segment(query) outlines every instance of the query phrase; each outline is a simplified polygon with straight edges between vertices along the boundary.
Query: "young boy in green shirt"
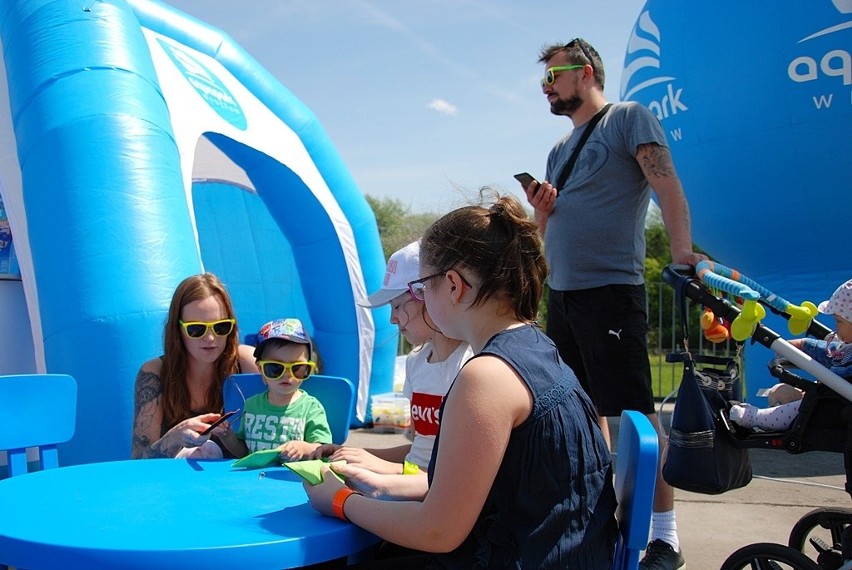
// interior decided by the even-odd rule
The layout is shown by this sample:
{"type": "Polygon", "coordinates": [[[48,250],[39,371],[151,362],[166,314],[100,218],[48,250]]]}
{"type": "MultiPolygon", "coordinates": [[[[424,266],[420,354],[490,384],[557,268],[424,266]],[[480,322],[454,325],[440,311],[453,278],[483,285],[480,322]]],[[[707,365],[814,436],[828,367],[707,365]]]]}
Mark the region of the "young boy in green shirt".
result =
{"type": "Polygon", "coordinates": [[[228,429],[221,440],[236,457],[243,457],[253,452],[264,449],[278,449],[282,461],[297,461],[306,457],[322,444],[331,442],[332,438],[325,411],[319,400],[300,389],[302,383],[316,371],[315,354],[310,337],[297,318],[275,320],[265,324],[258,333],[258,342],[254,355],[268,390],[246,399],[243,419],[236,433],[228,429]]]}

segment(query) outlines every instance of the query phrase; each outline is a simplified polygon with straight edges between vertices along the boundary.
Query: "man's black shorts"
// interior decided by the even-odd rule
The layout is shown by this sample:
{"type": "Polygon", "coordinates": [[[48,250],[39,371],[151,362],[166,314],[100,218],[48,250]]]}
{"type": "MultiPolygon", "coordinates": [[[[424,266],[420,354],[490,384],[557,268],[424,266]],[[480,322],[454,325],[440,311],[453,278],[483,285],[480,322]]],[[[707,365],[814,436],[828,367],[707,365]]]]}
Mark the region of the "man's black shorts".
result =
{"type": "Polygon", "coordinates": [[[549,295],[546,333],[555,343],[563,360],[574,370],[585,390],[589,393],[601,416],[619,416],[624,409],[637,410],[646,415],[655,412],[647,347],[647,323],[646,294],[644,285],[610,285],[591,289],[568,291],[551,290],[549,295]]]}

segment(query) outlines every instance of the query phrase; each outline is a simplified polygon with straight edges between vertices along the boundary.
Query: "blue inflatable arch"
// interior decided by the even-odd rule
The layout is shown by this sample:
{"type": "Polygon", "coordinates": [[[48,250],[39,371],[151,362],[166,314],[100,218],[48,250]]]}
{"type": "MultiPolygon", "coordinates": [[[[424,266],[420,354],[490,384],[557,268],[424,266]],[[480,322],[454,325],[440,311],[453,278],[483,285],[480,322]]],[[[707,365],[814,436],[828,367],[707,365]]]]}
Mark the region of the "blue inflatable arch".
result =
{"type": "Polygon", "coordinates": [[[64,462],[76,463],[129,457],[135,375],[142,362],[161,353],[163,324],[173,289],[184,277],[204,271],[218,273],[230,291],[242,334],[254,332],[268,319],[287,315],[302,318],[315,335],[327,373],[348,377],[359,387],[356,423],[365,419],[369,395],[391,390],[396,343],[374,342],[394,335],[385,313],[357,308],[354,301],[380,285],[385,265],[373,214],[314,115],[226,35],[157,1],[143,0],[84,2],[73,0],[11,0],[0,3],[0,36],[3,42],[9,114],[3,117],[4,140],[17,143],[2,156],[2,194],[14,239],[33,342],[35,370],[72,374],[80,384],[77,434],[63,451],[64,462]],[[197,154],[212,151],[239,176],[207,176],[194,166],[197,154]]]}

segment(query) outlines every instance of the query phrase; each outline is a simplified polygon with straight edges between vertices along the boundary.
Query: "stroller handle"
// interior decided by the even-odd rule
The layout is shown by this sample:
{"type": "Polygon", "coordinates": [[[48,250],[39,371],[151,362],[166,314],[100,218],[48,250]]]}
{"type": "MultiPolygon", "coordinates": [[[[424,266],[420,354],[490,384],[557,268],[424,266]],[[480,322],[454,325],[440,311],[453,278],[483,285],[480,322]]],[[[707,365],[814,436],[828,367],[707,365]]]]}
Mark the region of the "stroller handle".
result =
{"type": "MultiPolygon", "coordinates": [[[[819,381],[828,386],[847,400],[852,402],[852,384],[818,363],[785,340],[780,335],[758,321],[751,336],[752,340],[774,351],[797,367],[810,374],[819,381]]],[[[663,280],[675,289],[682,288],[685,296],[691,300],[711,309],[715,314],[733,322],[740,314],[739,308],[726,300],[717,297],[710,292],[708,288],[681,266],[676,268],[670,265],[665,268],[662,274],[663,280]]],[[[814,319],[807,330],[815,338],[823,339],[832,331],[814,319]]]]}
{"type": "MultiPolygon", "coordinates": [[[[710,308],[716,316],[732,322],[740,315],[741,311],[737,306],[724,299],[715,296],[709,290],[696,276],[696,272],[691,266],[671,264],[664,268],[662,275],[663,281],[676,290],[680,287],[684,287],[684,293],[691,301],[710,308]]],[[[751,334],[753,340],[768,347],[778,335],[758,322],[751,334]]],[[[811,319],[805,332],[813,338],[824,339],[833,331],[815,319],[811,319]]],[[[758,302],[766,306],[773,312],[789,320],[792,315],[788,312],[779,311],[762,298],[758,302]]]]}

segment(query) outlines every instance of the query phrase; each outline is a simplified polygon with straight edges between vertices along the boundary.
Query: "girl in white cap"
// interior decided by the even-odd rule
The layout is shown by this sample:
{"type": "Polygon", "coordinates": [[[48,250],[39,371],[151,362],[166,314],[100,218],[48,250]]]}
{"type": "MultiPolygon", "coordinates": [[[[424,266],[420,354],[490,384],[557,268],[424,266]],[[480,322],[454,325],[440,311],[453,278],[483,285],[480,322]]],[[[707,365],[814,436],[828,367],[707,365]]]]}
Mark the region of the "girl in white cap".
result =
{"type": "Polygon", "coordinates": [[[422,300],[415,299],[409,291],[408,283],[419,278],[419,242],[415,241],[390,255],[382,287],[358,304],[365,307],[378,308],[389,304],[391,308],[391,323],[396,324],[400,332],[415,348],[407,357],[403,393],[410,400],[413,438],[411,444],[381,449],[364,449],[331,444],[322,446],[313,457],[330,457],[333,461],[342,460],[382,475],[382,487],[395,496],[423,497],[428,487],[425,474],[428,468],[439,423],[439,410],[445,395],[461,367],[473,355],[469,345],[459,340],[449,338],[440,332],[431,319],[422,300]]]}
{"type": "MultiPolygon", "coordinates": [[[[823,301],[818,307],[819,312],[833,316],[836,322],[835,333],[825,340],[806,338],[792,339],[790,343],[839,376],[852,380],[852,278],[838,287],[828,301],[823,301]]],[[[770,407],[761,409],[746,403],[734,405],[730,412],[731,420],[744,427],[750,428],[755,427],[766,430],[779,431],[787,430],[797,415],[803,396],[803,392],[786,383],[778,383],[767,392],[770,407]]]]}

